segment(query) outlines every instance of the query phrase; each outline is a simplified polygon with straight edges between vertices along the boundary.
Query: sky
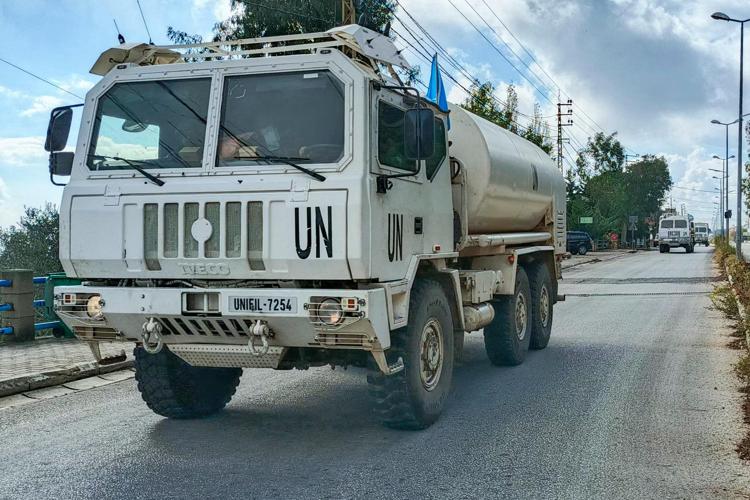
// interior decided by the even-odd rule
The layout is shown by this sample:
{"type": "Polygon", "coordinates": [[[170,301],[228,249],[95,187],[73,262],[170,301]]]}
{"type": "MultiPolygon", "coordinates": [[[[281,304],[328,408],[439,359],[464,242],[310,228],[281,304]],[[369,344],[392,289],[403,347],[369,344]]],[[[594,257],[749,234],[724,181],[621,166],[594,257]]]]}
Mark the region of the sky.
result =
{"type": "MultiPolygon", "coordinates": [[[[530,116],[537,101],[555,133],[558,88],[563,99],[573,98],[573,126],[564,129],[570,140],[565,152],[571,161],[576,149],[597,131],[616,132],[629,154],[653,154],[666,157],[675,186],[671,193],[672,202],[678,209],[683,202],[698,221],[714,222],[714,189],[719,184],[709,169],[722,167],[713,154],[724,155],[725,127],[710,124],[710,120],[733,121],[738,115],[739,67],[739,25],[710,19],[711,12],[722,11],[735,18],[750,18],[750,3],[743,0],[399,0],[403,6],[471,76],[494,83],[502,100],[509,82],[518,88],[520,112],[530,116]]],[[[0,57],[50,81],[66,91],[54,87],[0,61],[0,205],[0,227],[16,223],[25,206],[42,206],[46,201],[59,205],[62,189],[49,184],[43,141],[50,110],[57,105],[81,102],[80,97],[100,78],[87,72],[100,53],[117,43],[113,18],[128,41],[149,41],[135,0],[0,0],[0,57]]],[[[214,24],[230,15],[229,0],[140,0],[154,43],[167,44],[167,26],[208,36],[214,24]]],[[[421,50],[407,32],[418,31],[403,9],[398,11],[393,30],[421,50]]],[[[396,41],[412,64],[421,64],[425,81],[430,70],[425,62],[401,39],[396,41]]],[[[461,103],[466,93],[446,77],[449,101],[461,103]]],[[[730,160],[730,207],[734,207],[737,163],[730,160]]],[[[466,88],[470,81],[443,60],[443,65],[466,88]]],[[[730,155],[737,154],[737,127],[730,127],[730,155]]],[[[747,155],[747,143],[743,143],[743,156],[747,155]]],[[[272,0],[258,0],[272,6],[272,0]]]]}

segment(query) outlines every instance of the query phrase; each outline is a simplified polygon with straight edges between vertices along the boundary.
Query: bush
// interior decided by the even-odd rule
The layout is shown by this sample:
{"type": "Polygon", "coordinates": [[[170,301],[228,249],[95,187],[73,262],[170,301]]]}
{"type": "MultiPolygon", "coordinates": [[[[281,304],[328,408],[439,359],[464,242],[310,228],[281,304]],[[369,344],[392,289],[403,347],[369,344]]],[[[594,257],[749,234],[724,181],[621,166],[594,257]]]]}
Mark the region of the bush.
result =
{"type": "Polygon", "coordinates": [[[726,238],[717,235],[714,239],[715,250],[714,253],[714,258],[719,266],[721,275],[725,276],[725,264],[727,259],[731,256],[735,255],[735,249],[731,246],[726,238]]]}
{"type": "Polygon", "coordinates": [[[723,284],[715,287],[710,296],[712,302],[715,308],[725,314],[730,320],[738,321],[741,319],[739,309],[733,292],[731,288],[728,284],[723,284]]]}

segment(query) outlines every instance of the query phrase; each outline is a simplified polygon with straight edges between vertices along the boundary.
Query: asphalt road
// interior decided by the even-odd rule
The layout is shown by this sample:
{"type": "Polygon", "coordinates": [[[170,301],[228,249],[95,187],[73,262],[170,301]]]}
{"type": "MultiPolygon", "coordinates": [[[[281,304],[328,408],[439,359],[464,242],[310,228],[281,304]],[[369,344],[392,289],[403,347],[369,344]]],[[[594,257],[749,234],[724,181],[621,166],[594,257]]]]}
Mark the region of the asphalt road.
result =
{"type": "Polygon", "coordinates": [[[708,310],[712,271],[709,250],[701,248],[695,254],[647,252],[568,270],[563,290],[569,300],[556,306],[552,341],[546,350],[532,353],[525,364],[514,368],[492,368],[484,353],[481,335],[468,335],[465,364],[456,371],[452,401],[438,424],[423,432],[401,432],[381,428],[370,415],[363,371],[316,369],[304,373],[246,370],[238,394],[223,414],[201,421],[170,421],[152,414],[141,401],[132,380],[0,412],[0,498],[175,498],[198,497],[255,498],[592,498],[732,498],[750,495],[750,469],[739,461],[733,449],[743,430],[736,382],[729,367],[738,354],[726,348],[728,329],[718,313],[708,310]]]}

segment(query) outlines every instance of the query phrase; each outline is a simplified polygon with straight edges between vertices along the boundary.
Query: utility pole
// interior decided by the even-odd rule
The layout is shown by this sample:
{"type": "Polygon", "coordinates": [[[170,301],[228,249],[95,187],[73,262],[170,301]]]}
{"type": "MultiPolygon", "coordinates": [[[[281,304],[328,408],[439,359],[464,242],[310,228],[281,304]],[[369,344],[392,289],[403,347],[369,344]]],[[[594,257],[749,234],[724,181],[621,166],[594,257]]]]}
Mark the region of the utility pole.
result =
{"type": "Polygon", "coordinates": [[[557,124],[558,128],[557,135],[557,159],[558,169],[563,173],[563,127],[573,125],[573,121],[571,117],[573,113],[572,105],[573,101],[569,98],[566,103],[560,102],[560,97],[558,93],[557,114],[557,124]],[[563,124],[563,115],[567,117],[567,122],[563,124]],[[563,107],[567,107],[564,113],[563,111],[563,107]]]}
{"type": "Polygon", "coordinates": [[[341,4],[342,8],[342,25],[356,24],[356,13],[353,0],[342,0],[341,4]]]}

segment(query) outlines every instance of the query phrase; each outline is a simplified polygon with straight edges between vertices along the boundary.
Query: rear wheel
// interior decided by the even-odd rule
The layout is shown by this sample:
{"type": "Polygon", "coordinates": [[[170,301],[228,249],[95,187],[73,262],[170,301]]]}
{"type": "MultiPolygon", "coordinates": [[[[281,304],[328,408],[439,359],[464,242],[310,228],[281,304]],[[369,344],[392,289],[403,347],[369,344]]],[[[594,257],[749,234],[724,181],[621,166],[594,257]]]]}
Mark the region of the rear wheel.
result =
{"type": "Polygon", "coordinates": [[[531,306],[531,331],[530,348],[536,350],[545,348],[549,343],[551,332],[553,316],[553,307],[552,284],[548,268],[543,264],[531,265],[527,270],[530,288],[531,306]]]}
{"type": "Polygon", "coordinates": [[[574,247],[575,248],[571,248],[570,253],[573,255],[577,255],[578,253],[578,248],[574,247]]]}
{"type": "Polygon", "coordinates": [[[492,302],[495,309],[495,319],[484,330],[485,349],[492,364],[500,366],[506,365],[511,366],[521,364],[525,359],[529,347],[531,335],[531,297],[528,277],[523,268],[519,266],[516,273],[515,292],[512,296],[498,299],[492,302]]]}
{"type": "Polygon", "coordinates": [[[389,361],[394,362],[402,358],[405,366],[401,372],[388,376],[373,367],[367,377],[375,412],[383,424],[389,427],[403,429],[424,429],[436,421],[444,408],[451,387],[454,362],[454,336],[450,305],[441,286],[437,282],[429,280],[417,280],[411,292],[408,326],[392,332],[392,345],[388,351],[389,361]]]}
{"type": "Polygon", "coordinates": [[[169,418],[180,419],[200,418],[213,414],[224,408],[236,391],[242,372],[242,368],[227,368],[195,367],[188,364],[165,347],[158,354],[149,354],[141,347],[136,347],[134,351],[137,385],[143,399],[151,410],[158,414],[169,418]]]}
{"type": "Polygon", "coordinates": [[[586,255],[588,250],[586,245],[580,245],[578,249],[578,254],[581,255],[586,255]]]}

